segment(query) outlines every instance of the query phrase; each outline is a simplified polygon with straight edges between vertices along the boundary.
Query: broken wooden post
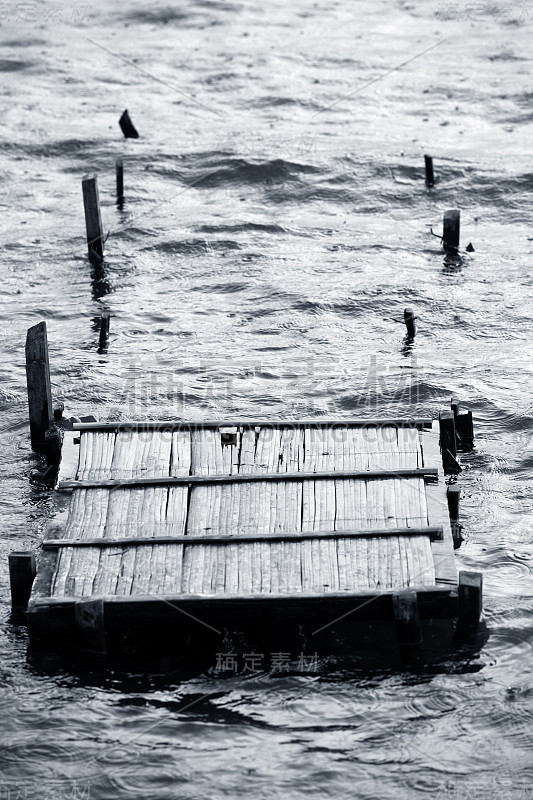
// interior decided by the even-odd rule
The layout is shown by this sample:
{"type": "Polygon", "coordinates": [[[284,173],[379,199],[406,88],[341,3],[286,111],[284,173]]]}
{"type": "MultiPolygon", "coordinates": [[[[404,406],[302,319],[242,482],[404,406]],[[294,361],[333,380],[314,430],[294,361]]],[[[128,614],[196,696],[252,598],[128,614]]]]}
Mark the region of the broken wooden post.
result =
{"type": "Polygon", "coordinates": [[[426,183],[430,186],[434,186],[434,176],[433,159],[429,154],[424,156],[425,161],[426,183]]]}
{"type": "Polygon", "coordinates": [[[407,329],[407,333],[408,337],[412,339],[416,336],[416,318],[413,311],[410,309],[404,309],[404,321],[406,325],[407,329]]]}
{"type": "Polygon", "coordinates": [[[460,239],[460,210],[450,210],[445,212],[443,220],[443,246],[445,250],[458,251],[460,239]]]}
{"type": "Polygon", "coordinates": [[[139,138],[139,135],[130,118],[129,114],[126,109],[121,116],[119,122],[123,135],[127,138],[139,138]]]}
{"type": "Polygon", "coordinates": [[[459,594],[458,617],[458,622],[457,629],[459,634],[471,634],[476,632],[481,617],[482,609],[482,574],[477,572],[460,571],[459,575],[458,596],[459,594]]]}
{"type": "Polygon", "coordinates": [[[117,159],[116,164],[116,192],[117,200],[119,203],[123,201],[124,197],[124,178],[123,159],[117,159]]]}
{"type": "Polygon", "coordinates": [[[452,398],[451,403],[451,409],[454,415],[456,434],[458,441],[457,447],[463,451],[468,451],[473,448],[474,440],[474,432],[472,412],[467,408],[461,407],[457,399],[452,398]]]}
{"type": "Polygon", "coordinates": [[[51,395],[50,377],[46,323],[41,322],[27,330],[25,352],[28,401],[31,441],[32,447],[42,449],[45,444],[46,431],[53,426],[53,411],[51,395]]]}
{"type": "Polygon", "coordinates": [[[406,589],[392,595],[393,612],[396,628],[398,644],[402,661],[409,664],[419,661],[422,655],[422,642],[417,593],[412,589],[406,589]]]}
{"type": "Polygon", "coordinates": [[[100,261],[103,257],[103,232],[96,174],[92,174],[83,176],[82,183],[83,198],[84,204],[88,249],[90,258],[96,258],[100,261]]]}
{"type": "Polygon", "coordinates": [[[36,572],[35,560],[35,556],[33,552],[13,552],[8,555],[9,565],[10,582],[12,602],[12,609],[19,611],[26,611],[31,592],[32,587],[36,572]]]}
{"type": "Polygon", "coordinates": [[[456,445],[456,436],[454,418],[452,411],[444,411],[439,413],[440,443],[443,466],[445,474],[456,474],[462,470],[456,459],[457,452],[456,445]]]}
{"type": "Polygon", "coordinates": [[[461,528],[459,522],[460,491],[460,487],[455,484],[447,486],[447,494],[448,508],[453,540],[454,549],[457,549],[463,541],[461,534],[461,528]]]}
{"type": "Polygon", "coordinates": [[[99,341],[99,349],[103,349],[107,346],[109,337],[110,319],[110,313],[106,311],[102,314],[100,322],[99,341]]]}
{"type": "Polygon", "coordinates": [[[64,404],[62,401],[58,401],[53,404],[53,417],[55,422],[61,421],[63,417],[64,408],[64,404]]]}
{"type": "Polygon", "coordinates": [[[79,636],[80,649],[89,654],[104,655],[106,651],[105,631],[104,622],[104,603],[102,598],[95,599],[85,599],[77,601],[74,606],[75,614],[75,620],[79,636]]]}

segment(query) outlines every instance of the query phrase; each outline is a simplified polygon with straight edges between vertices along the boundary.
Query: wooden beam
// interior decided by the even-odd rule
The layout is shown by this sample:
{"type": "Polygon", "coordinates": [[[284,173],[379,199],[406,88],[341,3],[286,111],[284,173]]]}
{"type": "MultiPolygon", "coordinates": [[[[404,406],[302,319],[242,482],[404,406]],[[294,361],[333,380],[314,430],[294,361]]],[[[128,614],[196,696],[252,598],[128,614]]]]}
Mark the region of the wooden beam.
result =
{"type": "Polygon", "coordinates": [[[94,481],[84,480],[62,481],[57,487],[59,491],[82,489],[110,488],[111,489],[153,486],[176,486],[220,484],[246,482],[262,482],[267,481],[282,482],[286,481],[360,479],[364,480],[390,478],[410,478],[415,477],[438,478],[438,468],[424,468],[422,469],[403,469],[352,471],[340,471],[281,473],[247,473],[220,475],[165,476],[99,480],[94,481]]]}
{"type": "MultiPolygon", "coordinates": [[[[343,602],[350,606],[354,600],[371,609],[371,602],[386,599],[388,608],[383,618],[391,620],[391,596],[398,593],[397,589],[384,589],[377,592],[343,592],[339,591],[309,592],[293,594],[279,592],[269,593],[227,593],[215,595],[188,594],[136,595],[111,595],[103,598],[106,608],[123,605],[138,608],[163,605],[196,605],[207,608],[252,603],[273,605],[280,603],[286,608],[290,603],[303,604],[314,601],[320,604],[330,600],[343,602]]],[[[438,607],[439,601],[449,600],[457,611],[457,597],[449,589],[421,583],[416,589],[419,607],[427,601],[433,615],[439,611],[438,607]]],[[[73,597],[55,596],[39,598],[31,602],[28,611],[37,611],[55,606],[66,607],[77,604],[79,598],[73,597]]]]}
{"type": "Polygon", "coordinates": [[[28,329],[25,348],[27,388],[29,413],[31,443],[33,448],[44,448],[46,431],[53,426],[53,410],[51,392],[49,362],[46,323],[41,322],[28,329]]]}
{"type": "Polygon", "coordinates": [[[10,583],[12,602],[12,606],[14,610],[25,611],[27,607],[31,592],[32,587],[36,572],[35,557],[34,552],[14,552],[10,553],[8,558],[9,564],[10,583]]]}
{"type": "Polygon", "coordinates": [[[469,635],[475,633],[478,627],[482,611],[482,574],[478,572],[459,571],[459,584],[458,588],[459,598],[458,625],[457,629],[459,634],[469,635]]]}
{"type": "Polygon", "coordinates": [[[361,419],[347,418],[314,417],[306,419],[290,419],[282,420],[270,419],[242,420],[214,420],[180,421],[171,420],[163,421],[122,421],[110,422],[74,423],[73,429],[81,431],[101,430],[124,431],[173,430],[195,430],[225,428],[235,427],[245,429],[260,427],[275,429],[281,428],[352,427],[383,427],[390,426],[412,428],[431,428],[432,420],[428,418],[412,418],[408,419],[392,418],[361,419]]]}
{"type": "Polygon", "coordinates": [[[285,533],[228,534],[220,535],[214,534],[198,536],[187,535],[148,537],[99,538],[85,539],[49,539],[42,542],[42,549],[55,549],[65,547],[126,547],[146,545],[150,546],[157,545],[179,544],[194,545],[255,542],[259,541],[270,542],[298,541],[302,540],[324,538],[334,539],[360,537],[370,538],[388,536],[428,536],[432,539],[441,539],[443,534],[442,526],[426,526],[418,528],[392,528],[349,530],[297,531],[285,533]]]}
{"type": "Polygon", "coordinates": [[[103,245],[104,240],[96,175],[92,174],[82,176],[82,188],[85,214],[86,230],[89,257],[92,259],[102,260],[104,252],[103,245]]]}

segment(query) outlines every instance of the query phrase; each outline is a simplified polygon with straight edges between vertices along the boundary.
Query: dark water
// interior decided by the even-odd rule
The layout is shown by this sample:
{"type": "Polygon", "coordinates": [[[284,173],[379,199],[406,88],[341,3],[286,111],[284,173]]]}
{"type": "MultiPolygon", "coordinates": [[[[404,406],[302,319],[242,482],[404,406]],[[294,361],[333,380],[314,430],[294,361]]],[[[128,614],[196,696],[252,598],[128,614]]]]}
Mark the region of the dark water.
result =
{"type": "Polygon", "coordinates": [[[533,8],[529,2],[465,3],[299,0],[292,4],[203,0],[169,4],[127,0],[111,10],[100,0],[91,4],[9,2],[0,8],[2,98],[0,118],[2,254],[0,355],[2,473],[0,557],[1,798],[325,798],[530,798],[533,794],[533,746],[532,343],[533,198],[531,48],[533,8]],[[483,571],[488,642],[468,663],[456,659],[427,674],[371,673],[338,668],[324,657],[307,673],[274,674],[267,653],[260,672],[217,673],[215,665],[195,675],[80,674],[42,669],[26,659],[26,631],[9,623],[7,554],[37,545],[48,513],[50,494],[30,477],[40,463],[29,447],[23,355],[26,328],[47,319],[55,398],[65,400],[68,415],[98,414],[99,418],[302,414],[417,413],[434,417],[457,394],[475,411],[477,448],[462,461],[464,544],[456,556],[460,567],[483,571]],[[88,172],[98,172],[107,242],[104,270],[93,272],[86,258],[80,180],[88,172]],[[462,209],[462,248],[471,241],[476,251],[447,261],[429,227],[439,234],[444,210],[462,209]],[[126,161],[126,204],[119,210],[114,201],[114,161],[119,155],[126,161]],[[112,312],[109,351],[98,354],[97,320],[103,310],[112,312]],[[415,308],[420,329],[413,347],[404,342],[403,310],[415,308]],[[127,107],[142,138],[125,141],[116,122],[127,107]],[[423,153],[433,153],[439,183],[430,191],[423,181],[423,153]]]}

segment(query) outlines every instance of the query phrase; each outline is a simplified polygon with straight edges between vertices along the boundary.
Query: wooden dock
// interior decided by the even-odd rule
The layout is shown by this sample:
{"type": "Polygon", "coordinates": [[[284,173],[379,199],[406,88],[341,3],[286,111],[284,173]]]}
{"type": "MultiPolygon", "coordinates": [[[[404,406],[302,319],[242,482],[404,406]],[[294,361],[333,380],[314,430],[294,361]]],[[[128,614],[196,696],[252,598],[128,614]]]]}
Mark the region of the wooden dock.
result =
{"type": "Polygon", "coordinates": [[[71,645],[100,652],[126,633],[159,631],[163,636],[179,636],[194,627],[220,640],[228,631],[284,624],[315,633],[361,619],[393,621],[401,647],[421,647],[421,620],[445,619],[477,625],[480,607],[480,583],[467,572],[458,577],[440,441],[444,438],[442,423],[424,419],[389,420],[319,419],[128,423],[79,423],[64,431],[61,463],[54,492],[52,520],[43,541],[27,612],[30,639],[46,646],[71,645]]]}

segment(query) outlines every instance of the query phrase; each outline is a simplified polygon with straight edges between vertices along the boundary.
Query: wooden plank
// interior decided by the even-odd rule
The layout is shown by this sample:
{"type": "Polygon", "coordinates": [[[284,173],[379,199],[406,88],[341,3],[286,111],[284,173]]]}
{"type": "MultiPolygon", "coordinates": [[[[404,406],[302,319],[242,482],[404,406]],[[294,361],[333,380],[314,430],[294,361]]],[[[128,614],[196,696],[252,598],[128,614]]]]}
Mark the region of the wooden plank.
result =
{"type": "Polygon", "coordinates": [[[342,530],[306,530],[290,532],[283,531],[264,533],[196,535],[137,537],[77,539],[56,539],[44,540],[41,546],[45,549],[51,549],[65,547],[112,547],[117,546],[126,547],[142,545],[174,544],[181,543],[189,545],[212,543],[221,544],[225,542],[294,541],[309,539],[335,539],[359,537],[428,536],[438,539],[442,537],[443,531],[442,526],[432,527],[428,526],[421,528],[394,528],[372,529],[342,530]]]}
{"type": "Polygon", "coordinates": [[[173,420],[143,421],[129,421],[74,423],[74,430],[97,430],[132,431],[162,429],[167,430],[196,430],[212,428],[222,428],[235,427],[243,429],[248,428],[277,428],[290,427],[294,428],[329,427],[371,427],[392,425],[399,427],[409,427],[422,428],[431,427],[433,421],[428,418],[346,418],[317,417],[305,419],[294,419],[216,420],[178,421],[173,420]]]}
{"type": "Polygon", "coordinates": [[[63,491],[75,489],[116,488],[125,488],[161,485],[190,485],[232,483],[262,481],[274,481],[278,482],[312,480],[326,480],[347,478],[368,480],[374,478],[414,477],[419,476],[430,478],[438,477],[438,468],[432,467],[419,469],[395,470],[339,471],[331,470],[318,472],[270,473],[256,473],[229,475],[194,475],[179,477],[175,476],[130,478],[93,481],[88,480],[64,481],[58,485],[58,490],[63,491]]]}
{"type": "MultiPolygon", "coordinates": [[[[138,608],[152,605],[157,607],[161,603],[180,606],[195,603],[206,609],[213,608],[221,608],[225,604],[245,605],[249,603],[256,605],[274,605],[280,601],[284,604],[280,607],[286,609],[293,601],[297,604],[313,601],[317,601],[322,604],[326,602],[343,601],[350,604],[353,600],[371,603],[398,593],[397,589],[384,589],[379,592],[333,592],[325,594],[321,592],[302,592],[296,597],[287,597],[286,593],[250,594],[243,595],[236,593],[230,593],[214,597],[205,597],[201,595],[184,594],[123,596],[118,595],[105,598],[105,606],[110,607],[125,604],[138,608]]],[[[436,588],[434,584],[427,586],[421,585],[416,591],[419,601],[425,597],[429,600],[436,600],[450,598],[457,604],[457,593],[443,587],[436,588]]],[[[72,602],[75,598],[52,597],[50,598],[40,598],[34,602],[34,609],[67,605],[72,602]]],[[[388,619],[393,617],[390,610],[388,619]]]]}

